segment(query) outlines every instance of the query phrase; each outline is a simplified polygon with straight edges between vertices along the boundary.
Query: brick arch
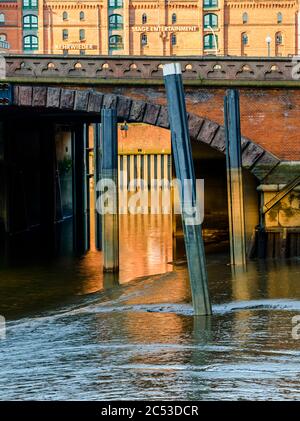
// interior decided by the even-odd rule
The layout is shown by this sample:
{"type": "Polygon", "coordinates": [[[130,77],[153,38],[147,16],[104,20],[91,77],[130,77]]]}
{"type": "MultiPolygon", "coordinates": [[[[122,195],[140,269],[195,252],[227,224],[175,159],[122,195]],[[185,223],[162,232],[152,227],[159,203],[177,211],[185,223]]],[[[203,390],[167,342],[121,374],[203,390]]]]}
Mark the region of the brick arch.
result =
{"type": "MultiPolygon", "coordinates": [[[[139,122],[156,126],[167,129],[169,128],[168,112],[166,106],[156,104],[133,99],[125,96],[112,94],[105,94],[89,89],[69,89],[57,87],[40,87],[22,86],[14,85],[14,105],[20,106],[67,110],[73,110],[78,112],[97,113],[103,107],[111,108],[114,107],[117,109],[118,118],[131,122],[139,122]]],[[[243,137],[242,140],[242,166],[253,174],[261,181],[280,161],[278,158],[252,141],[243,137]]],[[[189,113],[188,120],[190,136],[193,141],[203,143],[211,147],[220,152],[225,153],[225,138],[224,127],[211,120],[189,113]]]]}

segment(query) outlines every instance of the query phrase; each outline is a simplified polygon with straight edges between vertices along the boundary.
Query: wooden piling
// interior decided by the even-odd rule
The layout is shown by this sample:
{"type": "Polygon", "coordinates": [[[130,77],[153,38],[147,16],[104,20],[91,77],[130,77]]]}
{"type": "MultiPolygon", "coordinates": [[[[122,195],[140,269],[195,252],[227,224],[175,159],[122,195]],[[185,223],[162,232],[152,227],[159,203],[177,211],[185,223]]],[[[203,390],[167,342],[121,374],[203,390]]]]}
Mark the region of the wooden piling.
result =
{"type": "Polygon", "coordinates": [[[164,66],[163,70],[168,104],[168,110],[172,140],[172,148],[176,173],[176,177],[181,181],[180,194],[180,198],[183,210],[182,213],[182,220],[188,265],[194,312],[195,315],[208,315],[212,313],[209,295],[205,256],[201,225],[199,221],[191,217],[190,211],[197,205],[196,190],[196,185],[187,117],[180,64],[169,64],[164,66]],[[190,185],[190,189],[184,188],[186,180],[190,185]]]}
{"type": "Polygon", "coordinates": [[[102,215],[102,227],[103,263],[103,270],[106,272],[117,272],[119,269],[119,215],[118,192],[118,161],[117,118],[116,109],[102,109],[101,114],[101,133],[102,155],[102,159],[101,178],[109,180],[114,184],[115,188],[113,191],[110,191],[113,210],[112,212],[104,213],[102,215]]]}
{"type": "Polygon", "coordinates": [[[228,90],[224,102],[225,125],[226,143],[227,180],[228,192],[228,203],[229,225],[230,243],[231,265],[237,265],[246,266],[246,255],[245,232],[244,209],[243,184],[242,171],[241,146],[240,118],[239,105],[239,96],[237,90],[228,90]]]}

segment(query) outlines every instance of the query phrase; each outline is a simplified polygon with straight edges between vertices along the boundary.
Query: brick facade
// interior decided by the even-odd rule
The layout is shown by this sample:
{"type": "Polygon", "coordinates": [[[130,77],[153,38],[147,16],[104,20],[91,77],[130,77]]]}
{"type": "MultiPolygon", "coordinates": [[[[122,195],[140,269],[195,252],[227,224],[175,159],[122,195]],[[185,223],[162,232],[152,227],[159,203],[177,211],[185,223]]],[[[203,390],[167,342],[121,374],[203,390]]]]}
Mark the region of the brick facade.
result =
{"type": "Polygon", "coordinates": [[[285,56],[297,54],[299,50],[298,39],[299,33],[298,26],[298,0],[257,0],[253,1],[243,0],[174,0],[170,2],[162,0],[90,0],[83,2],[72,0],[38,0],[34,12],[38,17],[38,29],[25,27],[22,23],[22,2],[31,0],[0,1],[0,12],[6,15],[7,24],[2,25],[2,33],[7,35],[13,52],[22,52],[23,44],[22,39],[33,31],[33,36],[37,38],[38,44],[33,46],[31,53],[58,54],[82,54],[170,56],[182,55],[191,56],[211,54],[238,56],[242,55],[255,56],[285,56]],[[270,37],[269,48],[266,38],[270,37]]]}

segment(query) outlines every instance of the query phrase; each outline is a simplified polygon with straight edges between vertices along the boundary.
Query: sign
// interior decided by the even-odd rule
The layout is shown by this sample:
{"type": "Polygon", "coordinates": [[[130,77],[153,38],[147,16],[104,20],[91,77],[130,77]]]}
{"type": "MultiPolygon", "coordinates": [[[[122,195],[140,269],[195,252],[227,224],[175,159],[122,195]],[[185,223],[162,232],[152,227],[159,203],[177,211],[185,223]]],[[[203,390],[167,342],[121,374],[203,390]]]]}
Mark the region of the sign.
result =
{"type": "Polygon", "coordinates": [[[61,50],[93,50],[97,49],[97,45],[91,44],[77,43],[73,43],[71,44],[64,44],[56,45],[56,47],[54,48],[61,50]]]}
{"type": "Polygon", "coordinates": [[[174,25],[168,26],[160,25],[158,26],[135,26],[132,28],[134,33],[135,32],[195,32],[199,31],[199,27],[197,26],[172,26],[174,25]]]}

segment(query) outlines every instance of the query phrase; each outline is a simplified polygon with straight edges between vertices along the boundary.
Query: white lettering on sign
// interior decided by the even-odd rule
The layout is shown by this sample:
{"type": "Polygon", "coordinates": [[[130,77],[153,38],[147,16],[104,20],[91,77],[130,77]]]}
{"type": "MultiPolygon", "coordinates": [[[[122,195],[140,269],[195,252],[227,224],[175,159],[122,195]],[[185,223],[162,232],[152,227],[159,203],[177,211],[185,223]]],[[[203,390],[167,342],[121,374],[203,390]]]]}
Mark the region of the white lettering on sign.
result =
{"type": "Polygon", "coordinates": [[[133,32],[195,32],[199,31],[199,27],[197,26],[135,26],[133,27],[132,28],[133,32]]]}
{"type": "Polygon", "coordinates": [[[54,48],[61,50],[93,50],[97,49],[97,45],[89,44],[62,44],[60,45],[56,45],[56,47],[54,48]]]}

